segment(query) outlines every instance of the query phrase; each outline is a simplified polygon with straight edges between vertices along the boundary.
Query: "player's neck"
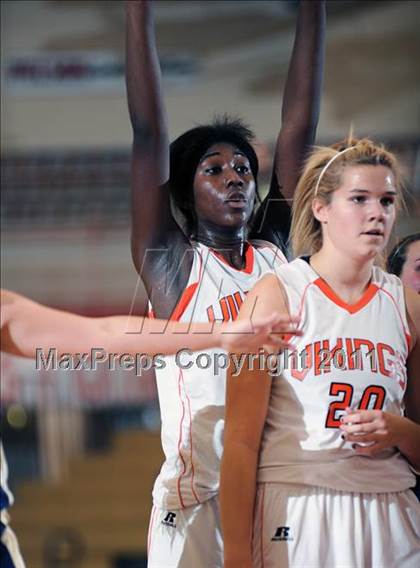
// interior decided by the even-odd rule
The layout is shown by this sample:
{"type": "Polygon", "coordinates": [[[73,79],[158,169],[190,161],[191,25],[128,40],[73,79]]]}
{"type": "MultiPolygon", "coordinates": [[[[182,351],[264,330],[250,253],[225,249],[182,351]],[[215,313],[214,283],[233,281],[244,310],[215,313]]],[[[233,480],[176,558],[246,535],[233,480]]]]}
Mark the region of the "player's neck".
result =
{"type": "Polygon", "coordinates": [[[334,250],[327,250],[323,247],[320,251],[311,256],[310,263],[314,270],[320,275],[342,300],[350,304],[358,301],[363,294],[370,282],[372,274],[373,260],[361,260],[343,255],[334,250]]]}
{"type": "Polygon", "coordinates": [[[246,227],[225,227],[215,226],[208,222],[199,222],[192,239],[205,245],[217,251],[230,264],[236,268],[243,268],[245,261],[245,249],[247,234],[246,227]]]}

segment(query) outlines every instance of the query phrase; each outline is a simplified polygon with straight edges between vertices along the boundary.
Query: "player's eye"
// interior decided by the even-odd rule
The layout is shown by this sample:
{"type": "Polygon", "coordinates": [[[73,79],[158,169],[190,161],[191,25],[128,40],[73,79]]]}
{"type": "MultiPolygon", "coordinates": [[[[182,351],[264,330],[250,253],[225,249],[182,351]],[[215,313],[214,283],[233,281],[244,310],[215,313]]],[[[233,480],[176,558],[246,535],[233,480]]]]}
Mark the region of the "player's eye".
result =
{"type": "Polygon", "coordinates": [[[242,174],[246,174],[250,172],[250,168],[245,164],[241,164],[243,165],[237,165],[235,168],[238,173],[242,174]]]}
{"type": "Polygon", "coordinates": [[[352,201],[357,204],[362,204],[366,203],[367,197],[363,195],[354,195],[356,196],[352,196],[351,201],[352,201]]]}
{"type": "Polygon", "coordinates": [[[215,175],[221,172],[221,167],[217,165],[215,166],[213,166],[205,168],[204,172],[208,175],[215,175]]]}
{"type": "Polygon", "coordinates": [[[381,204],[386,207],[388,207],[394,204],[395,203],[395,199],[394,197],[390,197],[386,196],[388,197],[383,197],[381,200],[381,204]]]}

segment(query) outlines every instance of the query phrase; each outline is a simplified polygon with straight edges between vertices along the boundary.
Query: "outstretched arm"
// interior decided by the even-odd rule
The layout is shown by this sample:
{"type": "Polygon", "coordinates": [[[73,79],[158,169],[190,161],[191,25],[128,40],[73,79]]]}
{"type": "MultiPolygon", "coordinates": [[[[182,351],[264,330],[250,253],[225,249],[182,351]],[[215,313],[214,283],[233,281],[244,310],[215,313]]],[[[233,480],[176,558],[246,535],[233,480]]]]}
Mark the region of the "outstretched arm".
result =
{"type": "Polygon", "coordinates": [[[295,39],[283,97],[281,129],[276,144],[272,177],[269,192],[259,209],[256,216],[251,236],[255,238],[263,238],[279,246],[287,242],[290,228],[290,202],[293,196],[302,167],[308,151],[314,143],[319,116],[324,57],[325,31],[325,0],[301,0],[299,10],[295,39]]]}
{"type": "Polygon", "coordinates": [[[292,332],[288,319],[272,313],[262,317],[233,322],[226,324],[169,322],[165,320],[154,320],[134,316],[86,317],[50,308],[32,301],[25,297],[6,290],[1,290],[1,348],[3,352],[34,359],[37,349],[47,352],[51,348],[55,348],[58,354],[66,354],[88,353],[93,349],[102,349],[105,354],[128,354],[145,353],[152,356],[159,353],[170,354],[186,348],[195,351],[220,346],[229,351],[247,352],[267,344],[278,350],[283,344],[281,334],[292,332]]]}
{"type": "MultiPolygon", "coordinates": [[[[132,164],[131,182],[132,188],[132,251],[134,263],[138,272],[142,271],[144,256],[148,248],[166,248],[170,234],[172,246],[176,246],[177,238],[182,244],[186,242],[171,213],[169,192],[167,185],[169,174],[169,145],[165,112],[161,86],[161,75],[155,40],[152,6],[150,0],[127,0],[126,5],[126,81],[129,112],[133,133],[132,164]]],[[[145,266],[146,273],[141,275],[145,277],[147,289],[147,280],[154,277],[147,273],[149,267],[145,266]]]]}

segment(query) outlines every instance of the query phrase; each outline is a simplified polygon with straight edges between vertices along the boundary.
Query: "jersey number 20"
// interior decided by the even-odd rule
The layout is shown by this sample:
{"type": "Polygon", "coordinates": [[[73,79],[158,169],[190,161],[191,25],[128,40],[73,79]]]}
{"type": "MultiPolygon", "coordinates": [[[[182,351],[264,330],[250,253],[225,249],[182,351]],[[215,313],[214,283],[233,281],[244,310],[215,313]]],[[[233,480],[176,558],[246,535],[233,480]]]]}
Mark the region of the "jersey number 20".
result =
{"type": "MultiPolygon", "coordinates": [[[[328,428],[338,428],[340,425],[340,418],[347,407],[352,407],[353,391],[353,385],[346,383],[338,383],[332,382],[329,394],[332,396],[340,396],[340,399],[330,403],[325,425],[328,428]]],[[[370,409],[382,409],[385,399],[386,391],[382,386],[376,385],[369,385],[364,391],[360,400],[358,408],[363,410],[370,409]]]]}

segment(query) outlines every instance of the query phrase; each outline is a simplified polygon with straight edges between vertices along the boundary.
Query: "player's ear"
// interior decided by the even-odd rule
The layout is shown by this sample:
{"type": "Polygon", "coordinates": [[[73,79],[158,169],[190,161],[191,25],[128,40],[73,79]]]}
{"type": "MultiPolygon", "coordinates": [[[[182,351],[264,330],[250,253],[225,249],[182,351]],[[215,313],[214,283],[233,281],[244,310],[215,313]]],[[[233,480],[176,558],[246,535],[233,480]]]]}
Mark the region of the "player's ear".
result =
{"type": "Polygon", "coordinates": [[[312,202],[312,211],[315,218],[321,223],[326,223],[327,221],[328,211],[327,212],[328,205],[322,200],[318,198],[314,198],[312,202]]]}

